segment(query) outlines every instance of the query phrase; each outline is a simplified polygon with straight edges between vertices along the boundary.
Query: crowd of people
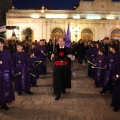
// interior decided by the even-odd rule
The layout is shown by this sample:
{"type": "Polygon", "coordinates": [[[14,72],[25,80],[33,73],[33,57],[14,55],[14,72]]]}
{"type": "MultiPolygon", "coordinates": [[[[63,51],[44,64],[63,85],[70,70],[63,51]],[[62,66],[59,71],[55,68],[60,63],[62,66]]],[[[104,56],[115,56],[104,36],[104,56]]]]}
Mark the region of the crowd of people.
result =
{"type": "Polygon", "coordinates": [[[36,87],[37,87],[37,80],[39,76],[47,73],[46,64],[46,60],[54,60],[53,75],[53,86],[55,98],[55,100],[59,100],[61,96],[61,93],[65,94],[66,92],[66,88],[71,88],[71,61],[75,59],[75,58],[78,59],[78,63],[80,64],[84,64],[88,62],[88,76],[94,79],[94,83],[95,87],[101,87],[101,92],[99,92],[103,95],[107,92],[109,91],[112,95],[112,101],[111,106],[115,107],[113,109],[116,113],[119,109],[120,105],[120,68],[119,45],[119,41],[115,40],[109,41],[101,40],[103,41],[86,41],[80,40],[77,42],[73,41],[71,44],[71,48],[66,47],[65,44],[65,39],[61,38],[58,39],[60,40],[51,41],[53,40],[49,40],[48,44],[44,39],[42,39],[38,42],[36,39],[34,42],[27,40],[21,42],[12,40],[6,41],[0,38],[0,101],[1,109],[8,110],[9,110],[9,107],[5,104],[15,100],[14,91],[15,90],[18,94],[20,97],[24,92],[27,94],[33,95],[33,93],[30,89],[31,86],[36,87]],[[12,84],[14,79],[14,88],[12,84]]]}
{"type": "Polygon", "coordinates": [[[85,61],[87,59],[89,65],[88,66],[88,76],[94,79],[94,84],[96,88],[99,87],[101,87],[102,88],[100,92],[103,95],[105,95],[106,92],[108,92],[112,94],[112,100],[111,105],[113,108],[114,106],[113,111],[117,112],[119,110],[120,104],[120,70],[120,62],[119,45],[119,41],[113,41],[106,43],[98,41],[96,42],[91,42],[89,47],[84,57],[85,61]]]}

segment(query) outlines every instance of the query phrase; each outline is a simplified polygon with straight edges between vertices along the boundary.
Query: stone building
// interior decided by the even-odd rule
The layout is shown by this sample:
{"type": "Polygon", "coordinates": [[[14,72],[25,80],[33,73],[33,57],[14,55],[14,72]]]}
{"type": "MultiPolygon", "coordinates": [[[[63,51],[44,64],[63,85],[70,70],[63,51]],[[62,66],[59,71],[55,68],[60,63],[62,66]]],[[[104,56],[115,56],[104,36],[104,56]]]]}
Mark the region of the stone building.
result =
{"type": "MultiPolygon", "coordinates": [[[[22,31],[27,28],[30,27],[33,31],[33,39],[36,40],[45,39],[48,41],[51,37],[52,39],[55,37],[57,38],[61,36],[64,37],[64,33],[67,29],[68,23],[70,24],[71,38],[72,41],[78,41],[79,39],[88,40],[95,40],[93,41],[104,39],[104,38],[109,39],[120,39],[120,2],[112,2],[112,0],[104,0],[84,1],[80,0],[79,7],[75,10],[43,10],[45,9],[39,10],[26,10],[12,9],[7,12],[6,17],[7,17],[6,22],[7,26],[19,26],[14,30],[18,39],[23,40],[25,36],[23,36],[22,31]]],[[[10,39],[12,34],[13,30],[7,30],[7,39],[10,39]]]]}

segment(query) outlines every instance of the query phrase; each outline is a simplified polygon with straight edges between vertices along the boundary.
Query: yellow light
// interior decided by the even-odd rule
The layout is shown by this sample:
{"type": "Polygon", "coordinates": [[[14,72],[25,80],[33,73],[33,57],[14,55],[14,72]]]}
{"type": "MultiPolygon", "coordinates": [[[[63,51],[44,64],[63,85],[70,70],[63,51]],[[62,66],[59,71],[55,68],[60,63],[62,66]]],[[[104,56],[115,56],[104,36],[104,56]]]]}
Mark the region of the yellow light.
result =
{"type": "Polygon", "coordinates": [[[111,20],[116,18],[113,17],[115,16],[107,16],[106,19],[111,19],[111,20]]]}
{"type": "Polygon", "coordinates": [[[73,19],[80,19],[80,16],[73,16],[73,19]]]}
{"type": "Polygon", "coordinates": [[[35,18],[39,18],[41,16],[37,15],[33,15],[30,17],[35,18]]]}
{"type": "Polygon", "coordinates": [[[101,17],[99,16],[86,16],[86,19],[101,19],[101,17]]]}
{"type": "Polygon", "coordinates": [[[67,18],[67,16],[62,14],[63,15],[58,14],[60,15],[56,14],[52,14],[44,16],[47,18],[63,18],[63,19],[67,18]]]}

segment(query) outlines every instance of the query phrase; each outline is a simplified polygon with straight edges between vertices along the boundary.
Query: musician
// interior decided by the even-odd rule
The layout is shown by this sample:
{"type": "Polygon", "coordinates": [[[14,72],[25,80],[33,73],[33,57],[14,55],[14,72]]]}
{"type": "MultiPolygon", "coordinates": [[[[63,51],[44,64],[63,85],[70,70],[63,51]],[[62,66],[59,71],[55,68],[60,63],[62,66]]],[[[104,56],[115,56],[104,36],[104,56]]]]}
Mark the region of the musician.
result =
{"type": "Polygon", "coordinates": [[[65,47],[65,40],[63,38],[59,38],[58,43],[58,47],[55,48],[55,50],[51,56],[51,59],[55,58],[54,59],[54,63],[53,76],[54,82],[53,80],[54,93],[56,96],[55,100],[59,100],[61,96],[61,93],[65,94],[66,92],[65,88],[66,89],[67,88],[71,88],[71,60],[74,60],[75,59],[75,55],[74,57],[73,52],[71,48],[65,47]]]}

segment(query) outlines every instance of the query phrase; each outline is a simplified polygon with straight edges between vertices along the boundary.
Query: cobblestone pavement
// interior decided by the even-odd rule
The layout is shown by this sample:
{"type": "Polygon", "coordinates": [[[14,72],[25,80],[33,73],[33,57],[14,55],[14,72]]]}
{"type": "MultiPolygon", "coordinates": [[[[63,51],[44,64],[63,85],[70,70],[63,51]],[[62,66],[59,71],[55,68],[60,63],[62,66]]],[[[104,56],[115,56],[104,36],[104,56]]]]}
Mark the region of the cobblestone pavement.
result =
{"type": "Polygon", "coordinates": [[[48,71],[47,75],[42,75],[38,80],[38,87],[32,88],[31,87],[31,91],[35,93],[33,94],[35,95],[31,96],[24,94],[22,96],[18,96],[15,92],[16,98],[16,100],[10,104],[9,103],[10,109],[11,110],[7,111],[0,110],[0,120],[120,120],[120,112],[116,113],[112,111],[112,107],[110,106],[111,100],[111,96],[109,93],[104,96],[100,95],[100,92],[101,88],[95,88],[94,85],[94,81],[90,78],[87,77],[87,65],[79,65],[75,60],[73,67],[72,89],[67,90],[67,94],[61,96],[61,98],[59,101],[55,101],[54,98],[51,93],[52,70],[52,63],[48,62],[47,67],[48,65],[48,71]]]}

